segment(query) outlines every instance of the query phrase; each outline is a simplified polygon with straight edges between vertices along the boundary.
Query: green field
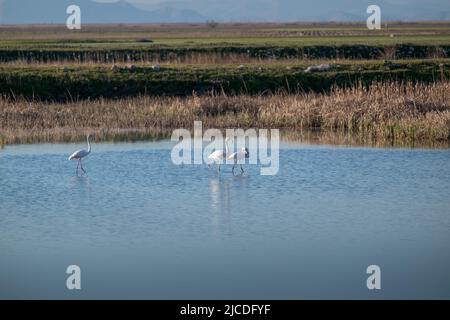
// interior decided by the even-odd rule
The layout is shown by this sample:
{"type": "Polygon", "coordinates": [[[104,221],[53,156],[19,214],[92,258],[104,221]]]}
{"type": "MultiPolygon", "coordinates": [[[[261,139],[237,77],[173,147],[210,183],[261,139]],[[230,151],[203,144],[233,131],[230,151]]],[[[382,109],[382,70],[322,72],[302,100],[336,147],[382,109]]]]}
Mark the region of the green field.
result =
{"type": "Polygon", "coordinates": [[[419,59],[450,58],[450,22],[429,22],[427,23],[389,23],[381,30],[370,31],[362,24],[341,24],[335,23],[319,24],[220,24],[211,26],[207,24],[135,25],[87,25],[80,31],[70,31],[62,26],[0,26],[0,62],[56,63],[152,63],[213,64],[269,62],[282,60],[341,59],[362,60],[419,59]]]}
{"type": "Polygon", "coordinates": [[[450,46],[450,22],[408,23],[389,23],[380,30],[369,30],[362,24],[248,24],[220,24],[213,26],[206,24],[136,25],[86,25],[79,31],[70,31],[62,26],[0,26],[0,50],[26,50],[30,49],[55,50],[67,49],[80,50],[124,50],[128,49],[141,50],[148,50],[160,48],[184,49],[189,48],[204,49],[230,47],[286,47],[295,48],[309,46],[335,46],[348,45],[393,46],[403,44],[434,46],[450,46]]]}
{"type": "Polygon", "coordinates": [[[428,83],[449,78],[450,41],[450,22],[429,22],[415,23],[389,22],[384,24],[381,30],[368,30],[364,23],[238,23],[110,25],[87,25],[75,32],[58,25],[0,26],[0,93],[6,95],[59,100],[75,97],[80,99],[104,97],[120,97],[142,94],[167,95],[186,95],[216,91],[235,94],[254,94],[283,90],[288,92],[329,90],[333,86],[350,86],[358,83],[369,84],[375,81],[416,81],[428,83]],[[307,74],[306,67],[323,63],[332,66],[325,72],[307,74]],[[156,72],[150,67],[157,64],[163,68],[156,72]]]}
{"type": "Polygon", "coordinates": [[[248,64],[242,68],[234,64],[206,65],[163,64],[158,72],[146,63],[131,69],[128,65],[117,66],[113,69],[107,65],[68,64],[60,65],[12,65],[0,66],[0,93],[6,95],[23,96],[27,98],[63,101],[68,100],[106,97],[111,98],[134,96],[144,94],[182,96],[191,95],[194,91],[198,94],[206,94],[216,92],[230,94],[250,94],[275,93],[280,90],[290,93],[297,93],[305,91],[321,92],[330,90],[333,86],[350,87],[359,84],[369,85],[374,82],[404,81],[429,83],[450,78],[450,59],[433,59],[433,60],[363,61],[354,61],[344,60],[330,65],[330,70],[318,73],[306,73],[309,62],[289,62],[265,64],[261,63],[248,64]]]}
{"type": "Polygon", "coordinates": [[[258,24],[220,24],[213,26],[206,24],[111,25],[86,25],[79,31],[69,31],[63,26],[0,26],[0,48],[24,48],[24,46],[53,48],[82,46],[89,47],[123,48],[123,46],[151,47],[155,46],[168,47],[201,47],[231,45],[248,46],[259,46],[263,45],[278,46],[296,46],[330,44],[350,44],[390,45],[406,43],[434,45],[450,45],[450,22],[406,23],[393,22],[387,24],[380,30],[368,30],[364,24],[351,23],[295,24],[278,24],[274,23],[258,24]],[[151,40],[154,42],[143,45],[143,40],[151,40]]]}

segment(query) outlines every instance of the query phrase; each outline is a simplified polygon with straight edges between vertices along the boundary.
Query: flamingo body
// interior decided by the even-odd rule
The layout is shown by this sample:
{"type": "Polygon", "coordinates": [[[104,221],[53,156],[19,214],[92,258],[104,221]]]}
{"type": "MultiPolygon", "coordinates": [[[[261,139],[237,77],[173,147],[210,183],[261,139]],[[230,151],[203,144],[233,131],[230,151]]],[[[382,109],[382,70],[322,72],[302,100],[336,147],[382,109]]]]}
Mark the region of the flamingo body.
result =
{"type": "MultiPolygon", "coordinates": [[[[239,151],[231,154],[227,157],[227,160],[233,160],[234,162],[233,169],[232,167],[232,172],[234,175],[234,170],[237,163],[242,160],[246,158],[249,158],[249,151],[247,148],[243,148],[239,151]]],[[[244,170],[241,163],[240,166],[241,171],[242,175],[244,172],[244,170]]]]}
{"type": "Polygon", "coordinates": [[[222,150],[216,150],[208,156],[208,160],[210,160],[212,162],[222,162],[225,157],[226,159],[226,152],[225,152],[222,150]]]}
{"type": "Polygon", "coordinates": [[[220,167],[223,162],[224,159],[226,158],[229,151],[228,143],[229,139],[228,138],[225,142],[226,151],[221,150],[217,150],[211,153],[208,157],[209,162],[208,166],[210,167],[211,163],[215,163],[218,164],[218,170],[220,173],[220,167]]]}
{"type": "Polygon", "coordinates": [[[88,146],[87,150],[83,149],[76,151],[68,158],[69,161],[76,160],[78,161],[78,163],[76,171],[78,175],[78,170],[81,165],[81,169],[85,174],[86,172],[83,167],[82,163],[82,159],[89,155],[91,152],[91,147],[89,139],[90,139],[91,135],[88,135],[87,138],[87,146],[88,146]]]}
{"type": "Polygon", "coordinates": [[[83,149],[75,152],[67,159],[70,160],[78,160],[83,158],[90,154],[90,151],[88,151],[83,149]]]}

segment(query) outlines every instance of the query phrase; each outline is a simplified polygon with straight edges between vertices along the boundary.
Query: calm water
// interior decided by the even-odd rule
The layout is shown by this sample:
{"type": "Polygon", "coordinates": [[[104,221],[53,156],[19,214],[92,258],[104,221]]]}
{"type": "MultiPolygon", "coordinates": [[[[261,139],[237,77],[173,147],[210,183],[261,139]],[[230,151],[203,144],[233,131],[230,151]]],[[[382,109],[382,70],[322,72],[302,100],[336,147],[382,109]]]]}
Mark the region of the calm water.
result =
{"type": "Polygon", "coordinates": [[[170,142],[130,144],[94,144],[92,153],[84,164],[89,174],[80,178],[75,175],[76,163],[67,161],[68,154],[84,145],[12,146],[0,151],[0,298],[148,298],[207,299],[394,298],[450,298],[450,150],[400,150],[285,145],[280,153],[280,170],[277,176],[260,176],[258,167],[250,167],[245,176],[233,177],[228,166],[220,176],[205,166],[174,166],[170,160],[170,142]],[[372,264],[380,265],[382,273],[382,290],[375,292],[366,289],[366,267],[372,264]],[[72,264],[80,265],[82,272],[82,291],[66,290],[66,267],[72,264]]]}

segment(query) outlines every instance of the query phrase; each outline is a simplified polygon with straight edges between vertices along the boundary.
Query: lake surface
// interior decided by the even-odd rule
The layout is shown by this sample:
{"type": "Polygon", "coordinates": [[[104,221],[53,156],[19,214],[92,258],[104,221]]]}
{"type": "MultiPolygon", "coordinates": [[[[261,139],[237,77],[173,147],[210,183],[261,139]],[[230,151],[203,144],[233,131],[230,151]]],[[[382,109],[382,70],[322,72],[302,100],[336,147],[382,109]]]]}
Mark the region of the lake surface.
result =
{"type": "Polygon", "coordinates": [[[276,176],[260,176],[258,166],[248,166],[245,176],[232,176],[230,166],[225,167],[220,175],[204,166],[175,166],[170,159],[171,142],[128,144],[93,144],[93,152],[84,163],[88,174],[82,177],[75,176],[76,163],[67,161],[68,155],[84,144],[10,146],[0,151],[0,298],[68,298],[217,299],[264,299],[347,298],[371,299],[386,298],[450,298],[450,150],[379,149],[318,146],[299,144],[284,144],[280,153],[280,171],[276,176]],[[77,291],[66,290],[66,267],[73,264],[81,267],[82,290],[77,291]],[[382,290],[369,291],[366,286],[366,267],[380,265],[382,290]]]}

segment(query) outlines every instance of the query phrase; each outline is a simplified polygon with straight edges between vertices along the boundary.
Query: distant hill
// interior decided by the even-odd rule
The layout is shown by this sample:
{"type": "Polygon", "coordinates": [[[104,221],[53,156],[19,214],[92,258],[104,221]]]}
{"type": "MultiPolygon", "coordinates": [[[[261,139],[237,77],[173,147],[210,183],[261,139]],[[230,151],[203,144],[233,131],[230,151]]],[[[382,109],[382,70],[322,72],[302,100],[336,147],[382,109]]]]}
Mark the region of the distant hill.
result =
{"type": "Polygon", "coordinates": [[[195,11],[188,9],[159,8],[153,11],[149,11],[137,8],[123,0],[113,3],[100,3],[89,0],[0,0],[0,24],[31,24],[46,23],[65,24],[67,18],[66,9],[69,5],[74,4],[80,6],[81,10],[82,23],[137,23],[182,22],[203,22],[208,20],[195,11]]]}
{"type": "Polygon", "coordinates": [[[148,10],[153,10],[161,6],[172,7],[180,9],[189,8],[206,17],[219,21],[338,21],[364,21],[367,17],[366,10],[369,5],[376,4],[382,8],[382,18],[386,20],[450,20],[450,0],[323,0],[198,0],[150,0],[146,1],[142,0],[140,6],[148,10]]]}
{"type": "MultiPolygon", "coordinates": [[[[0,0],[0,23],[4,24],[45,23],[65,23],[67,16],[65,12],[68,5],[77,3],[82,9],[82,23],[139,23],[182,22],[204,22],[208,20],[213,20],[226,22],[235,21],[245,22],[252,21],[363,21],[367,18],[366,7],[374,2],[370,0],[223,0],[122,0],[112,3],[101,3],[90,0],[0,0]]],[[[376,2],[382,9],[382,20],[450,20],[450,0],[377,0],[376,2]]]]}

